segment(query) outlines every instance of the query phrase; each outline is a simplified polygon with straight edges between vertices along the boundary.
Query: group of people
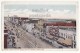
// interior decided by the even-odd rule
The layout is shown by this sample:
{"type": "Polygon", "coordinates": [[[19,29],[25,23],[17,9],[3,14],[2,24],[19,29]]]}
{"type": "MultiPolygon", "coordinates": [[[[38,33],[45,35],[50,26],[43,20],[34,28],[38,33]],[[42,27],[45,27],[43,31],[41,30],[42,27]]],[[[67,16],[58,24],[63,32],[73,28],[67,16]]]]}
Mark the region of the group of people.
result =
{"type": "Polygon", "coordinates": [[[14,48],[16,44],[15,41],[14,33],[11,31],[14,29],[10,29],[12,30],[9,30],[8,35],[9,33],[8,40],[8,46],[12,47],[13,48],[14,48]]]}

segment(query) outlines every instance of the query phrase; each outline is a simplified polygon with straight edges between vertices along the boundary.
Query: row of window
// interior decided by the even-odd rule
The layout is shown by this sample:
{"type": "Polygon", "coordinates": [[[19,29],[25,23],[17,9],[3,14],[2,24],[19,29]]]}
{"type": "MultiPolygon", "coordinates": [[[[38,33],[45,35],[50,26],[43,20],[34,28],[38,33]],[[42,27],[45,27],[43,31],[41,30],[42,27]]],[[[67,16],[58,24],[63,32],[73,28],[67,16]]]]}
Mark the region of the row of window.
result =
{"type": "Polygon", "coordinates": [[[66,33],[59,33],[59,37],[60,36],[64,38],[72,39],[72,35],[70,34],[66,34],[68,33],[64,34],[66,33]]]}

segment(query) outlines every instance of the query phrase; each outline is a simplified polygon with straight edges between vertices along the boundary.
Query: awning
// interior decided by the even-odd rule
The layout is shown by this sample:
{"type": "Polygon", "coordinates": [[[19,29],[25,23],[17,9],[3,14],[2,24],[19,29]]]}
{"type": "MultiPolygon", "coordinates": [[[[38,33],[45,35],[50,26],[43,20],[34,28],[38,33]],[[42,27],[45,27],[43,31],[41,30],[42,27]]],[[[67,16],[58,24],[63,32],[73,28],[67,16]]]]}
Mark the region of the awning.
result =
{"type": "Polygon", "coordinates": [[[49,34],[46,35],[46,36],[51,39],[53,38],[53,36],[49,34]]]}
{"type": "Polygon", "coordinates": [[[65,40],[61,38],[60,37],[57,41],[60,43],[62,43],[68,45],[72,45],[72,40],[67,38],[65,40]]]}

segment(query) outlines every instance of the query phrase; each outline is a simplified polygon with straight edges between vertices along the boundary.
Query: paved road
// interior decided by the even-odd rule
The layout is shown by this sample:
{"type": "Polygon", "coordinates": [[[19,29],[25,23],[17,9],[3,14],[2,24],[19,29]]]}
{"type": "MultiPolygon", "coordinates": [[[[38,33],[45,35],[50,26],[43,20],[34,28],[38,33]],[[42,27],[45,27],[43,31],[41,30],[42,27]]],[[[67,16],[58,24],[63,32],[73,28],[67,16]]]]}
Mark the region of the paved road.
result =
{"type": "MultiPolygon", "coordinates": [[[[37,38],[36,38],[31,34],[25,31],[20,27],[15,27],[13,30],[13,31],[15,34],[16,47],[27,48],[51,48],[54,47],[41,40],[37,38]],[[20,33],[19,34],[19,39],[16,35],[16,32],[20,33]]],[[[7,25],[10,30],[11,28],[12,30],[13,26],[10,22],[6,22],[7,25]]]]}

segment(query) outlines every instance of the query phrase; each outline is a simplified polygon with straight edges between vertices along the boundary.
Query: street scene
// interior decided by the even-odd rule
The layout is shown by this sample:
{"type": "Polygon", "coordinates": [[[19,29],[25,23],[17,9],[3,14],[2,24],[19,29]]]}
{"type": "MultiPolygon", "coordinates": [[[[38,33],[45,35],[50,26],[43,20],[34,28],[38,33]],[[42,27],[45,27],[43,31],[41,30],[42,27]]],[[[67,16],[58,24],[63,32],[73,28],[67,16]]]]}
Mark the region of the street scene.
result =
{"type": "Polygon", "coordinates": [[[38,5],[28,4],[30,5],[26,4],[11,4],[7,3],[9,4],[4,4],[4,25],[3,23],[4,27],[4,49],[13,49],[11,48],[15,49],[17,48],[19,49],[26,48],[30,49],[33,48],[35,49],[40,48],[44,49],[49,48],[47,49],[52,48],[52,49],[55,48],[59,49],[62,48],[69,48],[71,49],[76,48],[76,5],[71,4],[67,5],[68,4],[64,5],[61,5],[57,4],[59,5],[55,4],[56,5],[50,4],[51,5],[44,4],[46,5],[42,4],[38,5]]]}
{"type": "Polygon", "coordinates": [[[74,20],[66,20],[62,19],[64,20],[56,19],[43,19],[35,18],[37,19],[33,18],[19,17],[6,17],[4,23],[4,41],[7,41],[3,43],[7,44],[3,46],[7,47],[6,46],[8,47],[6,48],[74,48],[76,47],[76,43],[75,39],[76,35],[76,21],[74,20]]]}

